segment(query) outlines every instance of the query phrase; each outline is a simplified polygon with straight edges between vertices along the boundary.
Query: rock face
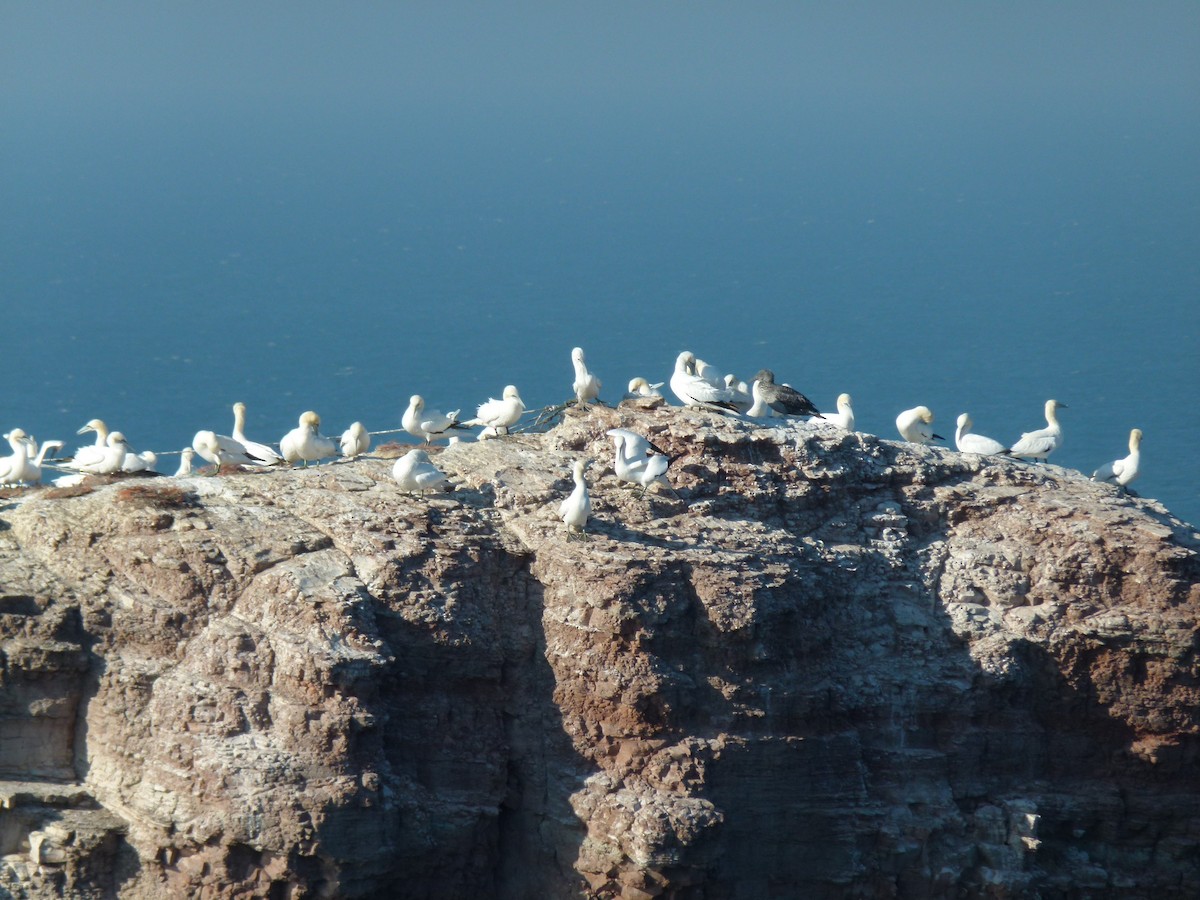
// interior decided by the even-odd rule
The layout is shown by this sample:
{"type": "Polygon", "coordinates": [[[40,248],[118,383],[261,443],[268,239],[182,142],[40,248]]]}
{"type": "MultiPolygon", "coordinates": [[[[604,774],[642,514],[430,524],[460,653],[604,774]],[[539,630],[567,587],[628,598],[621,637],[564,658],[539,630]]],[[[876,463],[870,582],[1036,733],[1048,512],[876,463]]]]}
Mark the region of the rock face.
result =
{"type": "Polygon", "coordinates": [[[370,458],[302,470],[119,482],[11,494],[0,507],[0,889],[17,897],[469,898],[1200,897],[1200,628],[1200,536],[1160,508],[1058,468],[976,458],[798,423],[746,421],[649,406],[573,414],[552,432],[452,446],[434,458],[459,486],[454,493],[409,497],[389,479],[391,461],[370,458]],[[639,496],[613,479],[607,428],[637,429],[676,455],[669,475],[678,492],[639,496]],[[593,456],[591,541],[570,541],[555,513],[578,455],[593,456]]]}

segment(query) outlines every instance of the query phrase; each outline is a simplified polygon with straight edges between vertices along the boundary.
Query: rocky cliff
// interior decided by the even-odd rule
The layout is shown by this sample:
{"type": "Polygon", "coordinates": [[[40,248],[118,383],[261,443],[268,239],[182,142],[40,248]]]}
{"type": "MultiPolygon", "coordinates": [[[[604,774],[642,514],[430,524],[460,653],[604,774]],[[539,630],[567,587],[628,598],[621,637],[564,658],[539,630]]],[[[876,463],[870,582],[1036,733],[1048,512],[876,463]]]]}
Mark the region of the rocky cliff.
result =
{"type": "Polygon", "coordinates": [[[771,897],[1200,897],[1200,662],[1200,537],[1161,508],[1059,468],[983,459],[804,424],[741,421],[667,407],[573,413],[550,433],[455,445],[435,456],[458,489],[427,498],[400,493],[385,460],[368,458],[316,468],[10,492],[0,510],[0,886],[16,897],[766,898],[771,897]],[[612,478],[608,427],[637,429],[679,457],[670,471],[677,493],[636,494],[612,478]],[[579,454],[593,456],[591,540],[571,542],[555,513],[579,454]]]}

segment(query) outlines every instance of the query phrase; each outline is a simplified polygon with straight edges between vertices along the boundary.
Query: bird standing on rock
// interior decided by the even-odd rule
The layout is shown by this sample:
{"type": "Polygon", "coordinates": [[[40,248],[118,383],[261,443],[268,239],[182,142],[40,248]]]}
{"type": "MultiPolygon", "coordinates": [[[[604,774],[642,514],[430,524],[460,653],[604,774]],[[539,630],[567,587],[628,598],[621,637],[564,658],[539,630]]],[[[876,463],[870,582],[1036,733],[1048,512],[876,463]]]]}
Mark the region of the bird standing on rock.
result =
{"type": "Polygon", "coordinates": [[[956,448],[961,452],[982,455],[1008,455],[1009,451],[1004,444],[989,437],[971,432],[973,422],[968,413],[963,413],[958,417],[955,439],[956,448]]]}
{"type": "Polygon", "coordinates": [[[1104,464],[1095,471],[1092,477],[1093,481],[1104,482],[1115,484],[1122,488],[1126,487],[1140,475],[1140,445],[1143,435],[1140,429],[1135,428],[1130,431],[1129,444],[1129,455],[1124,458],[1104,464]]]}
{"type": "Polygon", "coordinates": [[[819,411],[808,398],[788,385],[776,385],[773,370],[762,369],[755,376],[754,381],[758,383],[763,400],[774,411],[783,415],[794,416],[809,416],[820,415],[819,411]]]}
{"type": "Polygon", "coordinates": [[[318,414],[312,411],[307,411],[300,416],[298,426],[287,433],[280,441],[280,449],[284,459],[293,464],[301,460],[306,467],[309,462],[335,456],[337,452],[337,447],[332,439],[319,434],[320,418],[318,414]]]}
{"type": "Polygon", "coordinates": [[[726,388],[720,380],[715,383],[697,374],[697,359],[691,351],[683,351],[678,355],[673,373],[670,380],[671,389],[685,406],[693,406],[737,412],[734,393],[726,388]]]}
{"type": "Polygon", "coordinates": [[[586,366],[583,348],[574,347],[571,354],[575,377],[572,387],[578,404],[582,406],[597,398],[602,385],[600,379],[594,374],[589,372],[586,366]]]}
{"type": "Polygon", "coordinates": [[[586,459],[578,459],[573,466],[574,491],[559,505],[558,515],[568,527],[568,540],[587,539],[584,529],[591,512],[591,503],[584,472],[590,461],[586,459]]]}
{"type": "Polygon", "coordinates": [[[1045,402],[1045,416],[1048,427],[1022,434],[1020,440],[1010,448],[1011,454],[1017,457],[1039,459],[1045,459],[1062,444],[1062,431],[1056,415],[1057,409],[1068,407],[1051,398],[1045,402]]]}
{"type": "Polygon", "coordinates": [[[339,439],[341,454],[344,458],[354,458],[367,452],[370,446],[370,437],[363,424],[356,421],[349,426],[339,439]]]}
{"type": "Polygon", "coordinates": [[[430,460],[427,452],[421,449],[413,449],[395,462],[391,473],[403,491],[411,492],[419,491],[423,493],[427,490],[439,489],[448,484],[448,478],[430,460]]]}
{"type": "Polygon", "coordinates": [[[469,427],[484,426],[484,430],[480,435],[480,439],[496,436],[503,430],[504,435],[509,433],[509,428],[517,422],[526,409],[515,385],[506,385],[501,399],[491,398],[477,408],[477,417],[461,424],[469,427]]]}
{"type": "Polygon", "coordinates": [[[927,444],[934,440],[945,440],[942,436],[934,433],[931,426],[934,418],[931,410],[925,406],[919,406],[904,411],[896,418],[896,426],[903,439],[910,442],[921,444],[927,444]]]}
{"type": "Polygon", "coordinates": [[[444,437],[448,431],[466,427],[458,422],[459,409],[447,414],[434,410],[427,409],[422,395],[413,394],[410,398],[409,404],[402,416],[402,426],[406,431],[414,436],[422,439],[425,444],[429,444],[436,438],[444,437]]]}

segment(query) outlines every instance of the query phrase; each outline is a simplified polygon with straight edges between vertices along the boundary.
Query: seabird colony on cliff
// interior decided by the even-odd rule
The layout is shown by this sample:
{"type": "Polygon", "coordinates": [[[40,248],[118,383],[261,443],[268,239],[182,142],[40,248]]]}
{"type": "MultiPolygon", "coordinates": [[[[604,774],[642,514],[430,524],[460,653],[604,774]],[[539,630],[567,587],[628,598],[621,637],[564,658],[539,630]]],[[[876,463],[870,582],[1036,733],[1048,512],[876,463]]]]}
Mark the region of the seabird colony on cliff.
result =
{"type": "MultiPolygon", "coordinates": [[[[842,392],[836,400],[837,413],[821,413],[806,396],[786,383],[778,384],[771,369],[761,369],[749,385],[696,357],[690,350],[679,353],[668,386],[684,406],[755,417],[806,417],[808,422],[854,432],[855,418],[850,395],[842,392]]],[[[317,462],[337,456],[350,460],[368,453],[371,435],[360,421],[352,424],[337,442],[319,432],[321,421],[317,412],[307,411],[275,447],[246,437],[246,405],[240,402],[233,404],[234,423],[230,436],[200,429],[183,453],[176,477],[192,476],[195,455],[212,464],[211,475],[228,466],[253,469],[317,462]]],[[[158,457],[153,452],[134,453],[121,431],[111,431],[102,419],[90,419],[77,434],[95,433],[95,442],[79,447],[70,459],[54,459],[49,455],[63,446],[62,440],[45,441],[41,446],[20,427],[3,435],[12,452],[0,458],[0,485],[37,485],[48,465],[74,473],[57,482],[79,481],[87,475],[147,472],[153,474],[158,457]]],[[[527,410],[515,385],[507,385],[500,399],[490,399],[478,405],[475,417],[460,422],[458,409],[446,414],[427,407],[422,396],[413,394],[401,418],[402,428],[429,448],[438,439],[458,440],[451,432],[479,427],[478,441],[508,435],[527,410]]],[[[1062,443],[1062,429],[1056,413],[1067,406],[1051,398],[1045,404],[1046,427],[1025,433],[1011,447],[972,431],[972,418],[965,412],[958,416],[954,446],[964,454],[1046,460],[1062,443]]],[[[656,484],[672,491],[667,474],[672,457],[641,434],[616,427],[605,432],[614,441],[614,472],[618,480],[641,488],[641,497],[656,484]]],[[[413,493],[452,488],[447,477],[433,464],[426,449],[414,449],[396,461],[391,474],[402,490],[413,493]]],[[[573,491],[558,507],[570,537],[581,537],[592,510],[585,470],[590,460],[578,459],[572,467],[573,491]]],[[[1113,484],[1124,490],[1140,473],[1141,429],[1130,431],[1128,456],[1099,466],[1092,479],[1113,484]]],[[[902,411],[896,418],[896,428],[904,440],[921,445],[944,439],[933,431],[934,413],[925,405],[902,411]]],[[[584,408],[599,400],[603,382],[587,368],[583,349],[575,346],[570,355],[574,373],[572,403],[584,408]]],[[[624,399],[662,398],[663,382],[653,383],[641,376],[630,379],[624,399]]]]}

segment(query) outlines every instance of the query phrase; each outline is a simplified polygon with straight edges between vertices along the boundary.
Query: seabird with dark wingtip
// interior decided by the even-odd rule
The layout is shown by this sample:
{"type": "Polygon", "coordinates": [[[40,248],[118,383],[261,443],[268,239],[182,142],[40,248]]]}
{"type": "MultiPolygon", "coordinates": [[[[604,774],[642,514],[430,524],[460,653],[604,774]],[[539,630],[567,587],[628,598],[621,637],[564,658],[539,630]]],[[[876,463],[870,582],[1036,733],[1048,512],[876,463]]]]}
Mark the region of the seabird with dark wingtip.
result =
{"type": "Polygon", "coordinates": [[[1023,434],[1017,443],[1011,447],[1011,454],[1016,457],[1039,459],[1045,459],[1062,444],[1062,430],[1057,418],[1056,411],[1067,406],[1053,399],[1046,401],[1044,409],[1047,427],[1023,434]]]}
{"type": "Polygon", "coordinates": [[[775,383],[775,377],[772,370],[762,368],[753,379],[760,384],[760,392],[766,404],[779,414],[793,416],[807,416],[820,415],[819,411],[811,401],[801,393],[785,384],[781,385],[775,383]]]}
{"type": "Polygon", "coordinates": [[[670,380],[671,389],[685,406],[693,406],[737,412],[734,393],[722,386],[719,387],[711,381],[698,374],[697,360],[694,354],[689,351],[683,351],[678,355],[673,373],[670,380]]]}

